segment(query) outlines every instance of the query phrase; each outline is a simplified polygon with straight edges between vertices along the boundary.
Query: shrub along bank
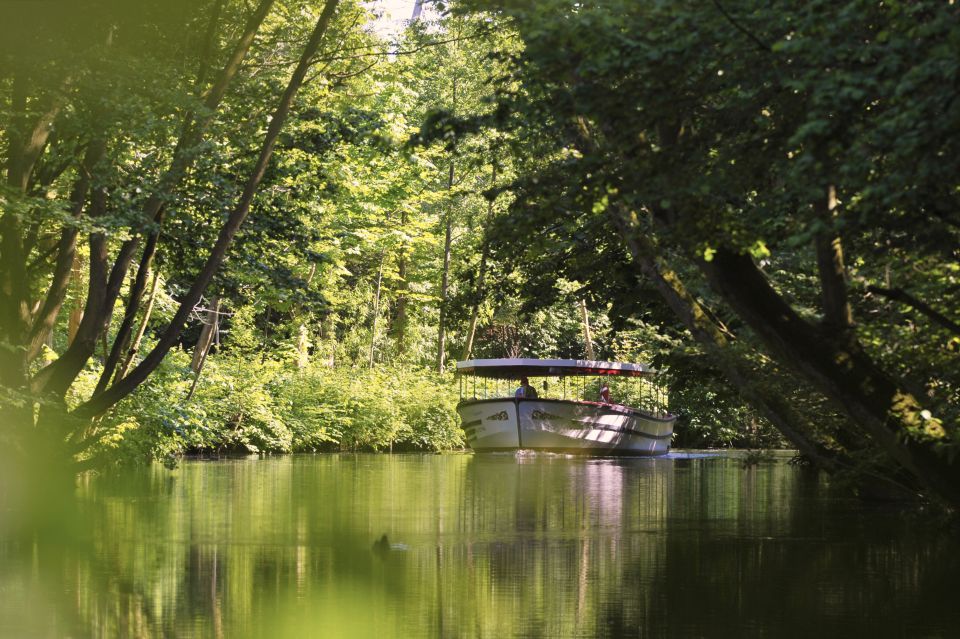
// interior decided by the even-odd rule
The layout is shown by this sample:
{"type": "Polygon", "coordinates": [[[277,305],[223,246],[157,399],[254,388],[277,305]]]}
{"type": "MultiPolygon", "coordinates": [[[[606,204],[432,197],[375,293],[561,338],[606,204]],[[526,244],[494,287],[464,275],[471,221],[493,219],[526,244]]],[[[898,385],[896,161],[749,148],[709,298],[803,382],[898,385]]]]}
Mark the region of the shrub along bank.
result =
{"type": "Polygon", "coordinates": [[[454,450],[464,445],[455,410],[458,392],[449,377],[419,368],[388,366],[373,368],[338,368],[312,363],[301,369],[287,362],[228,354],[209,358],[191,396],[194,379],[187,353],[172,353],[155,376],[129,401],[122,402],[100,425],[110,433],[96,453],[118,462],[151,459],[173,460],[181,454],[243,452],[256,453],[351,450],[454,450]]]}

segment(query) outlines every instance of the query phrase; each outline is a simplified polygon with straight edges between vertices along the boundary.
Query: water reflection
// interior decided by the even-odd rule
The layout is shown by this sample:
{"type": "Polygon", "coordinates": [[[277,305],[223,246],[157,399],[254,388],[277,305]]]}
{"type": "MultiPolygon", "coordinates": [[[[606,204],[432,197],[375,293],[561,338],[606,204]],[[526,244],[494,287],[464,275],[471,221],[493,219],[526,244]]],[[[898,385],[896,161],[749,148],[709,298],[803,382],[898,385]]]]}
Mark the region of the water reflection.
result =
{"type": "Polygon", "coordinates": [[[248,636],[597,637],[808,636],[815,625],[820,636],[950,636],[960,620],[952,595],[960,584],[960,543],[927,522],[895,512],[872,509],[835,493],[822,477],[779,461],[748,468],[728,456],[675,454],[661,459],[583,459],[563,455],[334,455],[187,463],[172,474],[158,467],[117,478],[87,478],[79,487],[79,511],[90,526],[69,541],[4,539],[0,551],[0,636],[116,636],[238,637],[248,636]]]}

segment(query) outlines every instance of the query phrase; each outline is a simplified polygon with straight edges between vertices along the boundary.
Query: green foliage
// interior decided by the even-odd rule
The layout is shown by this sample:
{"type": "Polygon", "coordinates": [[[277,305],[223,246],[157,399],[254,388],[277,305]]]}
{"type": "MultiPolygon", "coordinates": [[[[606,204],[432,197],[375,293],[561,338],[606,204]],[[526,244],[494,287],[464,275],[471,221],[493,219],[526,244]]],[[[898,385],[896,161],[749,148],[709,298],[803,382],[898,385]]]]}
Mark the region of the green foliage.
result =
{"type": "Polygon", "coordinates": [[[455,410],[457,396],[450,378],[407,367],[333,368],[313,363],[300,370],[290,363],[241,354],[227,354],[209,357],[192,398],[186,399],[193,379],[186,352],[172,352],[156,375],[104,421],[99,451],[120,462],[166,459],[185,453],[267,453],[336,450],[447,450],[464,446],[455,410]]]}
{"type": "MultiPolygon", "coordinates": [[[[99,447],[83,454],[88,458],[166,458],[186,451],[283,451],[343,449],[445,449],[462,445],[447,382],[423,371],[437,360],[442,307],[449,359],[460,352],[473,311],[480,317],[473,352],[477,356],[581,357],[585,354],[577,302],[587,300],[598,357],[654,362],[677,387],[670,404],[703,443],[732,443],[754,416],[717,373],[683,343],[688,337],[639,276],[604,216],[625,193],[633,205],[652,200],[667,208],[731,199],[689,226],[690,239],[705,253],[707,240],[730,235],[769,263],[779,286],[808,310],[816,307],[816,290],[800,259],[779,250],[811,232],[802,214],[785,220],[769,213],[778,204],[797,205],[797,195],[778,189],[742,208],[729,193],[759,189],[741,154],[758,133],[737,134],[745,120],[766,132],[772,119],[793,118],[789,145],[807,148],[835,129],[829,87],[817,92],[821,110],[805,119],[772,90],[729,83],[735,69],[719,62],[739,46],[720,18],[690,3],[583,5],[553,1],[515,3],[505,15],[461,12],[412,26],[390,44],[364,28],[369,16],[361,2],[341,1],[326,46],[294,105],[246,221],[205,298],[220,297],[225,309],[218,341],[194,389],[188,354],[201,333],[195,321],[179,336],[180,345],[139,392],[91,428],[99,447]],[[682,160],[662,164],[673,177],[654,173],[661,163],[648,128],[699,92],[706,95],[701,136],[682,160]],[[608,116],[623,136],[610,158],[587,158],[571,142],[570,121],[583,113],[597,122],[608,116]],[[448,294],[443,298],[445,230],[452,236],[448,294]],[[772,100],[778,105],[765,116],[755,108],[772,100]]],[[[216,1],[120,8],[117,2],[98,3],[73,31],[77,8],[66,8],[49,24],[36,24],[36,43],[0,50],[13,69],[35,55],[30,73],[0,77],[0,107],[4,121],[35,119],[52,99],[64,101],[29,188],[22,193],[2,187],[3,220],[25,224],[30,308],[38,306],[53,278],[57,240],[68,229],[80,229],[80,246],[64,309],[37,369],[70,344],[68,313],[82,308],[87,290],[97,290],[86,234],[104,232],[111,263],[123,242],[135,237],[141,247],[153,223],[141,218],[146,200],[158,190],[189,113],[206,121],[182,181],[159,190],[166,204],[155,267],[163,277],[144,343],[154,344],[210,252],[226,212],[235,205],[282,87],[323,1],[277,0],[219,108],[208,114],[200,102],[253,7],[226,1],[214,25],[216,1]],[[77,216],[70,195],[89,170],[92,186],[77,216]],[[83,166],[86,151],[101,141],[105,156],[92,167],[83,166]],[[29,99],[17,113],[15,78],[25,81],[29,99]],[[104,193],[104,210],[92,215],[93,193],[104,193]]],[[[90,359],[67,395],[74,407],[92,394],[104,353],[90,359]]],[[[781,156],[783,136],[771,138],[762,155],[782,180],[800,179],[781,156]]],[[[843,75],[842,104],[865,104],[857,79],[843,75]]],[[[108,346],[122,318],[126,284],[101,336],[108,346]]],[[[796,40],[776,46],[786,56],[811,55],[809,42],[796,40]]],[[[816,65],[788,73],[785,82],[817,83],[816,65]]],[[[944,269],[934,260],[922,266],[933,292],[944,269]]],[[[929,89],[930,67],[904,85],[929,89]]],[[[912,318],[897,315],[897,336],[908,333],[912,318]]],[[[894,204],[888,183],[872,196],[894,204]]],[[[950,60],[941,46],[937,64],[950,74],[950,60]]],[[[878,267],[867,265],[859,272],[874,278],[878,267]]],[[[883,329],[870,337],[878,343],[891,334],[883,329]]]]}
{"type": "Polygon", "coordinates": [[[960,37],[954,9],[946,3],[782,2],[667,3],[467,0],[467,8],[498,12],[524,42],[498,87],[503,116],[497,124],[524,142],[525,157],[511,188],[515,201],[496,232],[498,259],[523,272],[524,296],[555,296],[558,271],[566,280],[586,282],[586,298],[611,302],[617,316],[644,320],[670,338],[684,333],[642,298],[648,291],[621,240],[630,236],[613,228],[612,205],[619,206],[656,261],[676,274],[738,342],[706,367],[676,348],[657,354],[670,368],[680,405],[692,408],[692,419],[726,423],[731,440],[756,418],[718,372],[719,357],[733,357],[742,371],[740,385],[760,390],[802,414],[803,431],[827,447],[873,462],[879,449],[898,459],[912,441],[938,442],[912,463],[949,477],[943,485],[956,484],[954,457],[960,436],[956,343],[958,204],[957,124],[960,112],[955,89],[960,67],[954,52],[960,37]],[[751,290],[745,282],[724,281],[710,265],[720,253],[747,255],[761,271],[755,292],[768,283],[813,338],[800,350],[787,347],[798,333],[774,328],[778,318],[736,305],[731,289],[751,290]],[[840,339],[834,334],[815,244],[826,239],[843,248],[849,298],[856,324],[840,339]],[[876,381],[848,389],[844,370],[810,364],[817,356],[834,363],[828,351],[837,340],[856,354],[876,381]],[[870,443],[860,428],[881,430],[907,394],[923,406],[898,423],[893,446],[880,434],[870,443]],[[903,389],[880,398],[870,394],[886,383],[903,389]],[[836,189],[837,206],[826,212],[828,190],[836,189]],[[852,406],[858,402],[871,416],[873,427],[852,406]]]}

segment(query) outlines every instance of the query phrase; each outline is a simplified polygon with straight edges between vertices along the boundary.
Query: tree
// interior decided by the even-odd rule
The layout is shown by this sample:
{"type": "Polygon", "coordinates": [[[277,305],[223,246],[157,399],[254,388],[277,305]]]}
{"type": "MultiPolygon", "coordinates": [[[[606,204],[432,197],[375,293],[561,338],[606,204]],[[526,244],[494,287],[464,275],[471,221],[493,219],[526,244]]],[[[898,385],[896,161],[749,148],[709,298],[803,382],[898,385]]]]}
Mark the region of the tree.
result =
{"type": "Polygon", "coordinates": [[[952,128],[957,106],[943,80],[959,73],[947,49],[960,36],[946,7],[924,2],[907,8],[852,2],[831,9],[829,21],[816,5],[785,2],[763,7],[738,3],[715,3],[710,11],[695,3],[586,5],[562,2],[514,3],[498,7],[526,44],[512,69],[526,91],[504,96],[505,107],[553,134],[552,176],[563,169],[581,191],[574,201],[614,228],[623,243],[647,238],[645,248],[633,256],[692,267],[742,327],[739,331],[845,415],[848,441],[864,436],[925,490],[954,505],[960,503],[960,483],[955,458],[957,413],[955,368],[918,363],[915,350],[923,350],[932,362],[944,362],[944,324],[915,313],[925,329],[909,338],[877,312],[876,299],[864,285],[884,275],[906,278],[948,304],[955,298],[948,273],[957,265],[955,203],[955,168],[942,158],[954,157],[952,128]],[[899,254],[920,257],[929,266],[914,277],[892,258],[889,247],[899,254]]]}
{"type": "MultiPolygon", "coordinates": [[[[121,380],[106,386],[125,345],[151,262],[165,206],[191,166],[204,131],[242,63],[273,2],[263,0],[247,19],[217,78],[202,96],[203,101],[184,111],[166,169],[160,169],[157,183],[136,205],[132,217],[111,209],[111,198],[123,188],[123,166],[107,167],[100,159],[111,135],[122,150],[124,136],[96,128],[88,143],[84,139],[54,142],[87,149],[73,192],[75,218],[80,215],[89,188],[90,270],[86,309],[75,340],[56,360],[40,369],[27,384],[32,322],[27,260],[49,220],[38,216],[31,188],[50,187],[32,181],[48,169],[37,161],[56,162],[60,145],[51,143],[51,126],[69,101],[66,92],[75,76],[88,71],[71,66],[76,62],[53,58],[50,65],[67,75],[59,90],[32,102],[27,99],[28,74],[16,73],[11,81],[11,104],[20,121],[8,131],[7,181],[14,206],[5,208],[2,218],[3,307],[9,311],[0,324],[3,334],[5,364],[3,380],[8,396],[3,409],[20,414],[14,424],[31,431],[36,397],[41,395],[41,426],[55,433],[64,428],[61,409],[56,408],[106,332],[127,271],[143,234],[147,236],[138,276],[129,294],[131,302],[110,355],[99,392],[69,412],[78,425],[66,425],[67,455],[83,451],[97,439],[98,431],[87,423],[136,389],[154,371],[176,340],[193,309],[222,262],[250,208],[285,121],[337,9],[337,0],[326,1],[265,131],[258,156],[233,207],[205,261],[169,325],[149,354],[121,380]],[[109,266],[110,238],[97,224],[130,229],[132,237],[121,241],[113,265],[109,266]],[[24,213],[34,206],[36,212],[24,226],[24,213]],[[27,124],[33,117],[35,122],[29,135],[27,124]],[[38,102],[47,105],[33,113],[38,102]]],[[[114,46],[115,33],[123,45],[141,29],[157,30],[176,45],[177,30],[157,20],[149,10],[131,16],[121,12],[107,28],[108,47],[114,46]]],[[[64,255],[59,256],[46,297],[52,301],[36,308],[59,307],[64,289],[64,255]]],[[[72,224],[64,225],[58,247],[72,261],[76,231],[72,224]]],[[[214,36],[221,5],[216,1],[205,29],[208,40],[214,36]]],[[[206,57],[200,60],[199,87],[206,75],[206,57]]],[[[90,74],[104,73],[104,62],[90,66],[90,74]]],[[[48,317],[38,317],[38,325],[50,325],[48,317]]],[[[90,95],[79,91],[78,104],[90,95]]],[[[212,47],[204,45],[204,57],[212,47]]],[[[99,107],[91,112],[103,115],[99,107]]]]}

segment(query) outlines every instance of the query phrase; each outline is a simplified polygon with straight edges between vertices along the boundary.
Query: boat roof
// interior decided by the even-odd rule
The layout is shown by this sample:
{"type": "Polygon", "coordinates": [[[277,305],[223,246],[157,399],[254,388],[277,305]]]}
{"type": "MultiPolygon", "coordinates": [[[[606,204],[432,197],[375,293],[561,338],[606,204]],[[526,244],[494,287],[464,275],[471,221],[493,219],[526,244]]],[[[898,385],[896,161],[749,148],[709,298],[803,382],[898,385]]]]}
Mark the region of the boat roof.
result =
{"type": "Polygon", "coordinates": [[[457,374],[472,374],[483,377],[506,379],[517,379],[521,377],[588,376],[624,376],[633,377],[654,375],[657,371],[646,364],[585,360],[563,359],[539,359],[506,358],[502,359],[479,359],[456,362],[457,374]]]}

